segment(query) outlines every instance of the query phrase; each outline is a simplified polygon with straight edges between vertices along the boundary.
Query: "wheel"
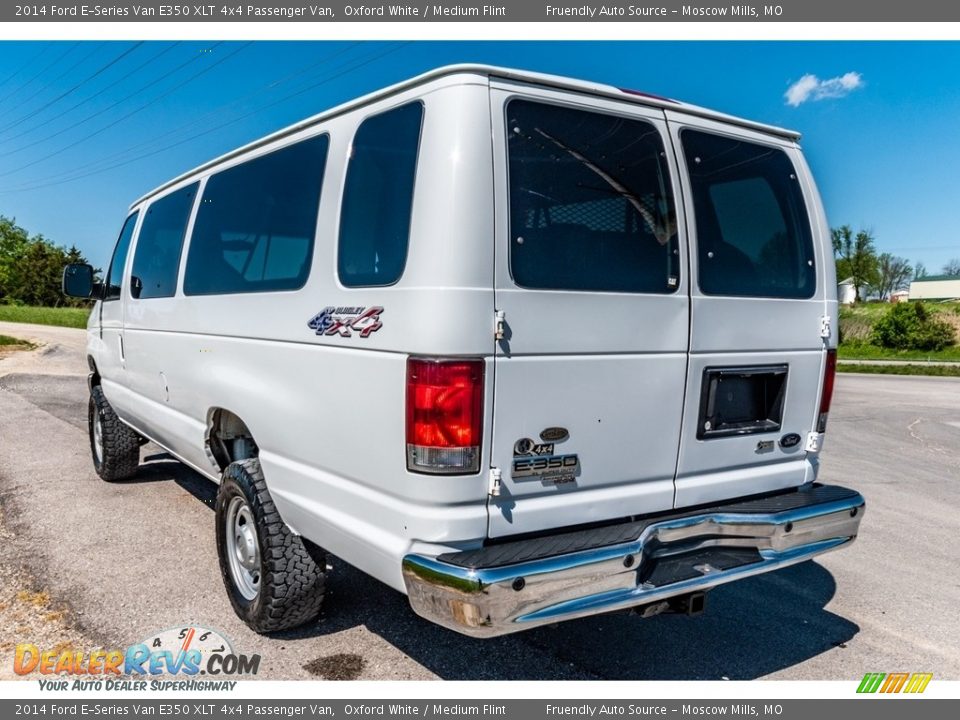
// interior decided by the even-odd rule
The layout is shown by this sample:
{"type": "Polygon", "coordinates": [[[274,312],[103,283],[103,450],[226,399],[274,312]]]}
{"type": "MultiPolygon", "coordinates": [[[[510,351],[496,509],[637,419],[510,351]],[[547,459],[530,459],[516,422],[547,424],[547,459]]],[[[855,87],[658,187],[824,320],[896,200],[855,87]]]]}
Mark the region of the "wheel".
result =
{"type": "Polygon", "coordinates": [[[140,455],[140,436],[119,419],[104,395],[101,386],[93,386],[88,405],[88,420],[91,450],[95,469],[98,475],[105,481],[116,481],[131,477],[138,470],[140,455]]]}
{"type": "Polygon", "coordinates": [[[311,545],[312,555],[301,539],[292,533],[281,518],[267,488],[258,459],[252,458],[232,463],[224,470],[216,501],[216,536],[221,574],[232,605],[238,616],[255,631],[265,633],[296,627],[315,619],[320,611],[324,596],[326,563],[322,551],[311,545]]]}

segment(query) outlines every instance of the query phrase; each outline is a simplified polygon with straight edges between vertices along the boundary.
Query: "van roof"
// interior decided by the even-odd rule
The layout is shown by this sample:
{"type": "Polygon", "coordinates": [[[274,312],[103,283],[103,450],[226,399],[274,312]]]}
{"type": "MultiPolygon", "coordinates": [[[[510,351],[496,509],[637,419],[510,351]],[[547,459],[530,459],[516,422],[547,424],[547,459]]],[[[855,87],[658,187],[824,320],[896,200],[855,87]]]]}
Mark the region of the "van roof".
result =
{"type": "Polygon", "coordinates": [[[135,201],[131,208],[172,186],[219,164],[262,146],[368,104],[432,81],[454,75],[476,75],[517,81],[631,102],[641,105],[678,111],[743,127],[794,141],[800,138],[799,132],[745,119],[656,95],[594,82],[574,79],[560,76],[480,64],[456,64],[438,68],[331,108],[269,134],[202,164],[162,184],[135,201]]]}

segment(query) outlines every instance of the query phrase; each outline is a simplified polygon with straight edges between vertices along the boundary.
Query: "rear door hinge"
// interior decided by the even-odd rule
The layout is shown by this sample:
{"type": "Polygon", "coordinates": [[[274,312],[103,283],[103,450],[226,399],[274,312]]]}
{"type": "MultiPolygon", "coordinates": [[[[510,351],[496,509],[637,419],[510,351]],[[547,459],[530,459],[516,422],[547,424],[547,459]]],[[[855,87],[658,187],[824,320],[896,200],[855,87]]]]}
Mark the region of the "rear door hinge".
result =
{"type": "Polygon", "coordinates": [[[489,495],[493,497],[499,497],[501,489],[502,473],[499,468],[494,467],[490,469],[489,484],[489,495]]]}
{"type": "Polygon", "coordinates": [[[497,310],[495,313],[495,340],[499,341],[505,339],[505,311],[501,310],[497,310]]]}
{"type": "Polygon", "coordinates": [[[831,335],[831,318],[828,314],[820,317],[820,337],[828,339],[831,335]]]}

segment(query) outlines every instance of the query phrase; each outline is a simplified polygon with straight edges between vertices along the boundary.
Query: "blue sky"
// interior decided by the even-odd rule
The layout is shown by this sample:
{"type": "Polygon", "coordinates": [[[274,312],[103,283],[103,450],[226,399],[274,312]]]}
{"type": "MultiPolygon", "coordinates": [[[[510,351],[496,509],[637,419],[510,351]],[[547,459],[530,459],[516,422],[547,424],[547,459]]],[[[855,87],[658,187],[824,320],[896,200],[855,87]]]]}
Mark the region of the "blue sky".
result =
{"type": "Polygon", "coordinates": [[[572,76],[655,93],[802,131],[806,155],[816,175],[832,225],[848,224],[873,230],[879,249],[922,262],[932,274],[960,252],[960,80],[960,43],[824,42],[288,42],[145,42],[5,42],[0,42],[0,213],[62,245],[76,244],[95,265],[105,265],[129,203],[162,181],[243,143],[353,97],[446,63],[483,62],[572,76]]]}

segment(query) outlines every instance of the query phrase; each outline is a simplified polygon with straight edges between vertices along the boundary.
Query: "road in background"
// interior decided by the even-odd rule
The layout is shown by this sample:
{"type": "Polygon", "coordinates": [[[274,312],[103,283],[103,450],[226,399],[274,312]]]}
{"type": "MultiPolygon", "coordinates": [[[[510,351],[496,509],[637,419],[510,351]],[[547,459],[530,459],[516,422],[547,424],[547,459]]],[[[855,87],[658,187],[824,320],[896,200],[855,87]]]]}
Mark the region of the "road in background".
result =
{"type": "MultiPolygon", "coordinates": [[[[221,630],[240,652],[262,654],[261,678],[459,679],[859,679],[867,671],[928,671],[937,678],[960,679],[960,576],[955,548],[960,522],[960,379],[839,375],[823,460],[822,481],[858,488],[868,500],[859,540],[850,548],[804,564],[713,590],[702,617],[662,616],[644,621],[625,614],[590,618],[487,641],[471,640],[414,616],[404,597],[334,557],[324,614],[316,624],[268,638],[254,634],[234,616],[222,586],[215,549],[213,515],[216,487],[151,445],[144,447],[145,464],[134,480],[108,485],[95,476],[89,455],[83,331],[0,323],[0,332],[44,343],[39,350],[0,359],[0,500],[7,529],[0,553],[3,565],[21,567],[67,611],[66,619],[91,642],[121,648],[171,626],[196,623],[221,630]]],[[[16,627],[1,627],[2,636],[23,642],[16,627]]],[[[10,668],[11,653],[0,648],[0,669],[10,668]]]]}

